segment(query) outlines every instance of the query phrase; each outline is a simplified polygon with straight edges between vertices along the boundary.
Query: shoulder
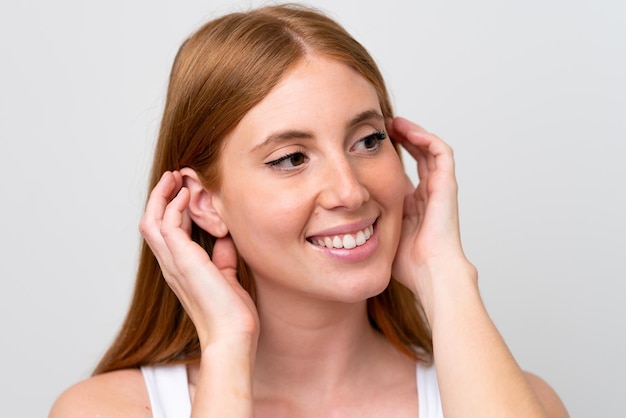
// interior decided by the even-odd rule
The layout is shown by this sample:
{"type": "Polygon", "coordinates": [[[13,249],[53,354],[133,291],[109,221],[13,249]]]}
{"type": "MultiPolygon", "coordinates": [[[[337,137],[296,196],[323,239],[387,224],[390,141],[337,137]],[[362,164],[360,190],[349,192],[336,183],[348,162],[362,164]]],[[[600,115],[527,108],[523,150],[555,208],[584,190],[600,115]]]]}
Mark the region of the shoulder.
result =
{"type": "Polygon", "coordinates": [[[141,371],[137,369],[125,369],[94,376],[74,385],[61,394],[52,407],[49,418],[96,417],[152,417],[149,399],[141,371]]]}
{"type": "Polygon", "coordinates": [[[526,379],[546,411],[550,417],[567,418],[569,415],[563,403],[555,391],[547,382],[537,375],[528,372],[524,372],[526,379]]]}

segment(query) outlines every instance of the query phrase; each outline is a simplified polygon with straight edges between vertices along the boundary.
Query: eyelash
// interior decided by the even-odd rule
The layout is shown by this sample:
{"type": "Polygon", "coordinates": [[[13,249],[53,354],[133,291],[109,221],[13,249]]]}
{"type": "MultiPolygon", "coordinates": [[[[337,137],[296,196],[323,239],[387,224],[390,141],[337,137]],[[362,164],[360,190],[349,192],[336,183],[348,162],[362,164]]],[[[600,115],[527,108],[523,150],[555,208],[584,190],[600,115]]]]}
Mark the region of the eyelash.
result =
{"type": "MultiPolygon", "coordinates": [[[[293,168],[279,168],[278,166],[285,161],[290,159],[297,155],[301,154],[306,162],[307,158],[308,159],[304,154],[304,152],[299,150],[295,152],[289,153],[275,160],[271,161],[265,163],[268,167],[286,171],[293,169],[293,168]]],[[[298,166],[294,166],[294,169],[296,167],[298,166]]]]}
{"type": "Polygon", "coordinates": [[[383,140],[387,139],[387,134],[383,131],[377,131],[363,138],[356,143],[363,143],[367,140],[374,139],[377,141],[375,145],[375,147],[367,149],[368,152],[373,152],[377,151],[380,147],[383,140]]]}
{"type": "MultiPolygon", "coordinates": [[[[288,168],[280,168],[279,165],[284,162],[300,154],[302,155],[303,161],[302,163],[306,162],[308,159],[302,150],[298,150],[298,151],[287,154],[279,158],[265,163],[267,167],[273,168],[279,170],[287,171],[295,169],[301,164],[288,168]]],[[[366,149],[366,152],[373,153],[379,150],[381,146],[382,141],[387,138],[387,134],[383,131],[377,131],[359,140],[356,144],[363,143],[368,140],[374,139],[377,141],[374,147],[366,149]]]]}

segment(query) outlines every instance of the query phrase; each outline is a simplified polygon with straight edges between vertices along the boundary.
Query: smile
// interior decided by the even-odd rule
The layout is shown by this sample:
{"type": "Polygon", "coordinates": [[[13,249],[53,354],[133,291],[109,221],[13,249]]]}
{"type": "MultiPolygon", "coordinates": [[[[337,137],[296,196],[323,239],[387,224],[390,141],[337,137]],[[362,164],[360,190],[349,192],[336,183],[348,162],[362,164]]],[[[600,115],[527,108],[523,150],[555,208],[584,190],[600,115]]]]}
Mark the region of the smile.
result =
{"type": "Polygon", "coordinates": [[[350,249],[363,245],[370,239],[373,234],[373,225],[369,225],[353,234],[338,235],[322,237],[313,237],[307,240],[315,245],[322,247],[339,249],[343,248],[350,249]]]}

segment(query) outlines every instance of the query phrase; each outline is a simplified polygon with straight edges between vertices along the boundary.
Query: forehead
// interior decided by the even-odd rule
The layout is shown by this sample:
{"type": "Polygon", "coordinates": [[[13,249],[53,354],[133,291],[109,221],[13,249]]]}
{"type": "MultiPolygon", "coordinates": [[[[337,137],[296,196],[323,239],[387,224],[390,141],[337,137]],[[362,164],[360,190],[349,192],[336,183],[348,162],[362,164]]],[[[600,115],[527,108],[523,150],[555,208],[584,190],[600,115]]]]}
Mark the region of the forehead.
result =
{"type": "Polygon", "coordinates": [[[341,129],[357,115],[371,109],[380,110],[379,98],[373,85],[348,65],[331,59],[314,56],[301,61],[284,76],[265,98],[248,112],[236,127],[232,134],[233,138],[250,138],[254,141],[262,141],[264,137],[277,130],[296,129],[315,132],[320,130],[341,129]]]}

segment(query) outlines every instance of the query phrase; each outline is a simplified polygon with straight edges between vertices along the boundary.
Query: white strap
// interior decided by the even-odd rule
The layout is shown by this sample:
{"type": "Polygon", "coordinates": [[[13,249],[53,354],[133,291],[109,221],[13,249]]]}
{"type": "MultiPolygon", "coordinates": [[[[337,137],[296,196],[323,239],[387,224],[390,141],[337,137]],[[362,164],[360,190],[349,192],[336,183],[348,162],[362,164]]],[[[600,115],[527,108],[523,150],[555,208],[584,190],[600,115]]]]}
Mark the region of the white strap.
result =
{"type": "Polygon", "coordinates": [[[188,381],[186,367],[183,363],[179,365],[145,366],[141,368],[149,396],[152,412],[154,418],[182,418],[191,416],[191,404],[188,386],[188,381]]]}
{"type": "Polygon", "coordinates": [[[435,365],[427,366],[417,363],[417,372],[416,372],[418,396],[419,414],[419,418],[443,418],[443,414],[435,365]]]}
{"type": "MultiPolygon", "coordinates": [[[[191,413],[191,404],[189,396],[187,374],[185,365],[170,365],[166,366],[145,366],[141,368],[148,392],[154,418],[176,418],[189,417],[191,413]]],[[[443,414],[435,366],[425,366],[418,362],[416,374],[418,392],[419,418],[443,418],[443,414]]]]}

